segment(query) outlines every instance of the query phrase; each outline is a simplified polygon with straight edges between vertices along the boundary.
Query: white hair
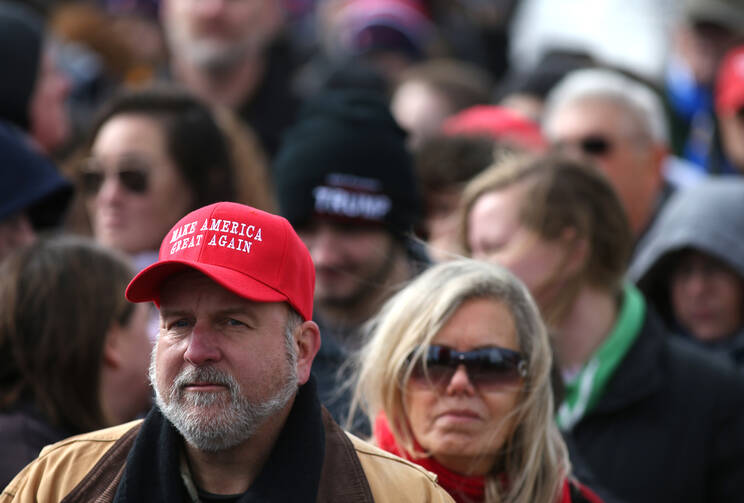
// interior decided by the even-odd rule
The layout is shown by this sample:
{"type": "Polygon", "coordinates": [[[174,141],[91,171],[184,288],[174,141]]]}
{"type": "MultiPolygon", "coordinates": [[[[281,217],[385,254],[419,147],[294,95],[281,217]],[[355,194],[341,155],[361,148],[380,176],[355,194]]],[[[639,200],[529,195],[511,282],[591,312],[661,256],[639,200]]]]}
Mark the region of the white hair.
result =
{"type": "Polygon", "coordinates": [[[649,87],[639,81],[612,70],[594,68],[577,70],[569,73],[552,89],[547,98],[543,118],[544,129],[548,137],[553,136],[554,126],[552,122],[556,112],[570,104],[587,99],[600,99],[615,102],[633,114],[653,141],[667,146],[669,139],[668,128],[665,111],[660,97],[649,87]]]}

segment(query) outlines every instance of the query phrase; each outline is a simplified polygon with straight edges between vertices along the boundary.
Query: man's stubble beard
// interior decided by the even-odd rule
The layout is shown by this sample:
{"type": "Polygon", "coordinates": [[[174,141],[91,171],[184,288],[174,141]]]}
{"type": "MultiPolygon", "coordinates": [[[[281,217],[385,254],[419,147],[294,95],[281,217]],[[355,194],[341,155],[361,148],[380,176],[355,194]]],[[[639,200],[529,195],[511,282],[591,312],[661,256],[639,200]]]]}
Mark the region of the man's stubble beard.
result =
{"type": "Polygon", "coordinates": [[[332,292],[325,295],[321,294],[317,296],[316,300],[320,308],[326,307],[332,309],[353,309],[368,302],[370,298],[376,298],[380,296],[379,289],[389,287],[388,280],[391,275],[397,260],[400,260],[400,255],[395,242],[391,240],[385,252],[385,257],[382,263],[374,270],[363,276],[353,271],[343,271],[346,274],[355,276],[357,283],[356,287],[349,293],[345,295],[339,295],[332,292]]]}
{"type": "Polygon", "coordinates": [[[262,53],[256,40],[246,39],[230,43],[206,38],[202,39],[189,33],[181,26],[174,26],[166,30],[167,41],[171,51],[179,59],[195,67],[212,79],[218,79],[228,76],[246,60],[257,57],[262,53]]]}
{"type": "Polygon", "coordinates": [[[287,341],[286,348],[286,356],[287,368],[280,386],[269,398],[260,403],[255,403],[244,396],[240,385],[233,376],[212,366],[197,367],[191,366],[184,367],[175,378],[164,397],[157,385],[156,344],[152,352],[149,374],[150,381],[155,393],[155,401],[162,414],[172,423],[188,443],[200,450],[208,452],[217,452],[234,447],[250,439],[265,422],[280,411],[293,399],[297,392],[296,354],[287,341]],[[183,388],[185,384],[197,381],[203,381],[227,386],[228,392],[206,392],[186,393],[183,388]],[[205,414],[201,407],[220,407],[216,414],[205,414]]]}

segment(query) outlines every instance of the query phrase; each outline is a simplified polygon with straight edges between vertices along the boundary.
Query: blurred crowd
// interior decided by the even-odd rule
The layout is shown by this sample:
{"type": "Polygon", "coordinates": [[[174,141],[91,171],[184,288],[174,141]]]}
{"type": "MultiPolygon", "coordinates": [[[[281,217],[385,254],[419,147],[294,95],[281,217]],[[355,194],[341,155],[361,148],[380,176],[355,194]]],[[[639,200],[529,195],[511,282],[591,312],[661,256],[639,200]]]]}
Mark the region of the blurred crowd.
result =
{"type": "Polygon", "coordinates": [[[131,277],[178,244],[160,242],[184,214],[221,200],[241,203],[286,217],[310,252],[316,276],[313,319],[320,327],[322,345],[312,367],[320,399],[337,421],[379,446],[432,470],[457,502],[556,501],[556,490],[578,495],[572,501],[641,502],[735,502],[744,494],[744,151],[744,4],[736,0],[71,0],[0,0],[0,409],[0,489],[48,443],[143,416],[151,405],[146,370],[160,328],[156,306],[128,304],[122,293],[131,277]],[[448,443],[430,413],[450,393],[482,398],[483,414],[494,416],[476,435],[463,434],[448,443]],[[511,271],[506,279],[478,261],[511,271]],[[424,390],[429,365],[437,383],[424,390]],[[492,346],[502,352],[475,353],[492,346]]]}

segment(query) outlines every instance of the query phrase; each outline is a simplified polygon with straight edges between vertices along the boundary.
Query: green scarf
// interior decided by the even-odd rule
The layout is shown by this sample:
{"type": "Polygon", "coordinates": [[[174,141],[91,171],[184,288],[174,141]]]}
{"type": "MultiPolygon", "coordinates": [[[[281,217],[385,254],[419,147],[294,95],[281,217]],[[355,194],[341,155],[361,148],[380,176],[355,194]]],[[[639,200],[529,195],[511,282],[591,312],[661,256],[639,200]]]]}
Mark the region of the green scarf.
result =
{"type": "Polygon", "coordinates": [[[626,284],[623,289],[623,297],[621,309],[612,331],[607,338],[577,374],[565,383],[565,398],[558,411],[556,419],[560,428],[565,431],[570,430],[582,419],[585,414],[594,408],[601,397],[607,384],[622,360],[639,335],[645,315],[646,306],[644,298],[638,289],[630,284],[626,284]]]}

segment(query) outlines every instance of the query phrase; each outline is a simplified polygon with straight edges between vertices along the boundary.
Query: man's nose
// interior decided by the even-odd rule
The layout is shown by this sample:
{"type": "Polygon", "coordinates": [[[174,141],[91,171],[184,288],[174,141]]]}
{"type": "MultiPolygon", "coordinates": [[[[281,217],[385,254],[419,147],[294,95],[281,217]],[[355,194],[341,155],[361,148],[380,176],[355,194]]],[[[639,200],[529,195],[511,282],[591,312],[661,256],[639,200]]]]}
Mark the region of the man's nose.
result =
{"type": "Polygon", "coordinates": [[[342,256],[343,242],[337,232],[330,228],[320,228],[317,232],[309,249],[314,263],[318,267],[328,267],[338,265],[342,260],[342,256]]]}
{"type": "Polygon", "coordinates": [[[218,342],[219,335],[205,323],[197,323],[189,337],[188,346],[184,354],[184,360],[195,366],[200,366],[221,360],[221,353],[218,342]]]}
{"type": "Polygon", "coordinates": [[[707,273],[699,269],[695,269],[688,274],[684,279],[684,285],[685,289],[689,295],[698,296],[702,294],[706,291],[706,287],[708,283],[708,277],[707,273]]]}

